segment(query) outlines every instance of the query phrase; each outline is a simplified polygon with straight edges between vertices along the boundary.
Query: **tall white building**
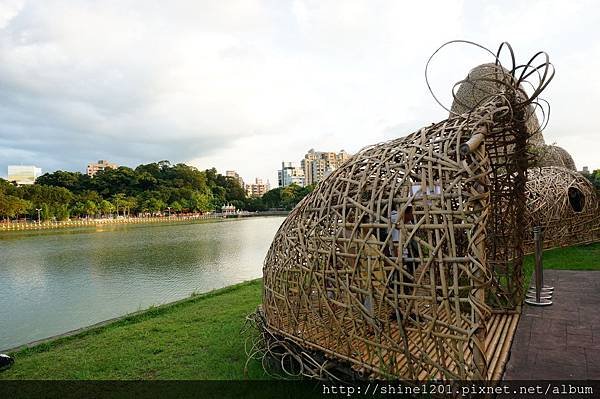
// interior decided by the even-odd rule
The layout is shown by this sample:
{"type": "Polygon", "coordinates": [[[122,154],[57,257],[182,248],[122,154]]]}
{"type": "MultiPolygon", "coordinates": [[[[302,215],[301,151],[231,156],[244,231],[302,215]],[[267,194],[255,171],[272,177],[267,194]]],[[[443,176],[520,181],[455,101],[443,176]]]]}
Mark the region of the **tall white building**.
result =
{"type": "Polygon", "coordinates": [[[31,165],[8,165],[8,181],[15,182],[19,185],[23,185],[34,184],[37,178],[42,175],[42,169],[38,167],[31,165]]]}
{"type": "Polygon", "coordinates": [[[301,162],[302,168],[304,172],[305,181],[305,185],[315,184],[319,182],[348,159],[352,156],[343,150],[338,153],[332,152],[321,152],[310,149],[301,162]]]}
{"type": "Polygon", "coordinates": [[[305,177],[303,168],[298,166],[291,162],[282,162],[282,169],[278,171],[278,182],[280,187],[285,187],[292,184],[296,184],[303,187],[305,184],[305,177]]]}
{"type": "Polygon", "coordinates": [[[248,197],[260,197],[270,190],[270,184],[267,179],[266,184],[262,179],[256,178],[255,183],[245,184],[246,193],[248,197]]]}
{"type": "Polygon", "coordinates": [[[240,175],[235,171],[233,170],[230,170],[226,171],[226,177],[230,177],[238,181],[238,182],[243,189],[244,187],[244,182],[240,175]]]}

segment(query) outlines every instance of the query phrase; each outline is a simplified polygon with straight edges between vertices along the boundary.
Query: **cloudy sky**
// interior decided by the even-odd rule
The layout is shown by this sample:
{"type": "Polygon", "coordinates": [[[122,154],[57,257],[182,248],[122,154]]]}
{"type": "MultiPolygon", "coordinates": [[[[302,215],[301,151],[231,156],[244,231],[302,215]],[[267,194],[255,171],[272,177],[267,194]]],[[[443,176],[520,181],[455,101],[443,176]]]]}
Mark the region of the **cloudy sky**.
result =
{"type": "MultiPolygon", "coordinates": [[[[299,162],[308,149],[357,151],[363,146],[407,134],[421,126],[446,118],[446,112],[434,102],[425,85],[424,68],[429,55],[444,42],[453,39],[473,40],[494,50],[502,40],[511,42],[521,63],[539,50],[547,51],[556,67],[556,78],[542,96],[551,103],[552,115],[545,136],[547,143],[556,143],[571,152],[578,167],[600,168],[598,113],[600,102],[600,7],[593,1],[443,1],[439,2],[284,0],[261,1],[41,0],[36,1],[0,0],[0,176],[6,176],[7,164],[34,164],[49,172],[58,169],[84,171],[87,162],[104,159],[130,166],[165,159],[204,168],[235,169],[248,181],[257,177],[267,178],[276,185],[276,171],[282,160],[299,162]]],[[[435,93],[449,106],[451,85],[477,64],[490,61],[488,53],[458,45],[443,49],[433,61],[430,76],[435,93]]]]}

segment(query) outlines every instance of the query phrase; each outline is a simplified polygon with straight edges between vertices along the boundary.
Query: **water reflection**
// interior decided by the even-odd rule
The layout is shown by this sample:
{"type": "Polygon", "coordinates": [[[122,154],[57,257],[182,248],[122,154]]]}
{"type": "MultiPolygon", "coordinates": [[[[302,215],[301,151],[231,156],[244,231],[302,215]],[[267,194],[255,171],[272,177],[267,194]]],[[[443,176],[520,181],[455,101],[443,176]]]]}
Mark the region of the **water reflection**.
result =
{"type": "Polygon", "coordinates": [[[104,225],[98,228],[82,228],[49,232],[0,233],[0,348],[10,347],[70,330],[153,305],[171,301],[189,296],[193,292],[202,292],[261,276],[263,258],[271,241],[283,218],[269,217],[194,224],[104,225]]]}

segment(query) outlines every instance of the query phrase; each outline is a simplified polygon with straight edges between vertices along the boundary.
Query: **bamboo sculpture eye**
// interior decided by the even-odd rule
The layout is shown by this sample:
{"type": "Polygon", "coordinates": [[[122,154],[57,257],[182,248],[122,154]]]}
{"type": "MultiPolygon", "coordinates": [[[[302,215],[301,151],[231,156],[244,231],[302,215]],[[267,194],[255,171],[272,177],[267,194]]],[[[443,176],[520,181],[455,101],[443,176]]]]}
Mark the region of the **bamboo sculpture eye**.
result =
{"type": "Polygon", "coordinates": [[[585,202],[585,195],[578,188],[574,187],[569,187],[568,192],[569,203],[574,212],[578,212],[578,213],[583,211],[585,202]]]}

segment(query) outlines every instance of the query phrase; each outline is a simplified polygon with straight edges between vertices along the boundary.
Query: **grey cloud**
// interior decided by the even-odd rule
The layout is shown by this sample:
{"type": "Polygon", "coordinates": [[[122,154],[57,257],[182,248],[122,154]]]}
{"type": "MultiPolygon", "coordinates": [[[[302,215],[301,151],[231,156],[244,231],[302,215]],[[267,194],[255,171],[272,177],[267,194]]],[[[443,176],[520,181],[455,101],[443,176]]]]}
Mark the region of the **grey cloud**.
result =
{"type": "Polygon", "coordinates": [[[165,75],[161,54],[153,51],[152,42],[144,49],[131,48],[132,54],[120,51],[111,54],[109,49],[99,47],[82,51],[69,48],[71,37],[63,38],[53,25],[52,14],[46,18],[34,6],[28,5],[0,31],[0,176],[5,175],[7,164],[35,164],[47,171],[57,169],[82,170],[88,162],[100,159],[107,159],[122,164],[134,166],[139,163],[167,159],[176,162],[183,162],[196,157],[205,156],[231,145],[241,134],[235,131],[211,128],[210,122],[198,121],[198,115],[183,115],[183,121],[170,116],[168,108],[163,110],[160,101],[170,94],[155,86],[155,82],[165,75]],[[108,52],[106,58],[99,53],[108,52]]]}
{"type": "Polygon", "coordinates": [[[228,139],[224,140],[207,132],[183,128],[153,121],[149,118],[144,120],[144,112],[138,112],[140,120],[128,121],[120,126],[116,123],[111,130],[96,126],[104,121],[119,120],[121,113],[137,113],[133,110],[126,111],[122,109],[112,114],[105,109],[100,111],[92,104],[67,100],[56,100],[52,92],[44,93],[43,97],[14,89],[1,91],[0,98],[0,175],[4,175],[8,164],[35,164],[47,171],[57,169],[82,170],[88,162],[100,159],[107,159],[119,163],[133,166],[139,163],[167,159],[176,162],[182,162],[201,155],[207,155],[219,149],[227,147],[238,135],[228,135],[228,139]],[[72,111],[77,108],[90,110],[88,115],[78,115],[72,111]]]}
{"type": "MultiPolygon", "coordinates": [[[[598,82],[594,70],[600,55],[597,30],[598,11],[582,2],[578,7],[591,10],[579,18],[562,21],[561,2],[549,7],[545,1],[517,2],[497,13],[499,6],[472,1],[441,2],[438,6],[365,1],[340,5],[299,0],[284,2],[237,1],[217,2],[175,0],[168,2],[129,0],[103,2],[55,0],[25,2],[23,7],[0,16],[0,175],[5,174],[7,163],[33,163],[44,168],[81,170],[88,162],[102,158],[128,165],[164,159],[192,162],[200,167],[238,169],[241,174],[270,175],[279,165],[280,157],[297,160],[311,147],[338,148],[354,151],[378,140],[400,137],[448,115],[428,94],[423,78],[423,67],[431,52],[444,41],[454,37],[470,38],[492,47],[504,40],[512,41],[521,63],[536,50],[547,49],[559,71],[547,94],[553,108],[547,137],[570,150],[576,161],[597,168],[594,126],[586,122],[598,100],[598,82]],[[503,22],[520,18],[532,22],[521,26],[503,22]],[[537,19],[540,9],[553,11],[537,19]],[[568,87],[580,87],[584,98],[568,87]],[[576,133],[588,139],[574,140],[576,133]]],[[[488,63],[487,54],[453,47],[437,55],[429,74],[433,89],[445,105],[451,104],[450,87],[483,57],[488,63]]]]}

